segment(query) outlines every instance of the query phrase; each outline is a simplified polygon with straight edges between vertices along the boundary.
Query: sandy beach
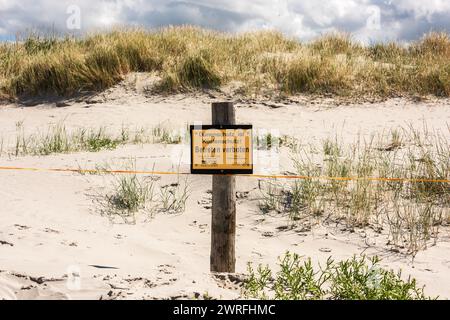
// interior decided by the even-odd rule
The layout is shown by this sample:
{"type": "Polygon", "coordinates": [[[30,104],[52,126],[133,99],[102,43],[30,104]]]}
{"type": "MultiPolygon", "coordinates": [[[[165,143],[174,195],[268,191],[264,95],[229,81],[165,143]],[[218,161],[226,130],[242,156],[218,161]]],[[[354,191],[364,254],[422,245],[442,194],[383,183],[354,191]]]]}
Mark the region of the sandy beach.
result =
{"type": "MultiPolygon", "coordinates": [[[[261,179],[253,177],[238,177],[236,260],[236,275],[214,275],[209,272],[211,205],[211,176],[194,175],[161,175],[151,176],[161,187],[181,180],[188,185],[190,191],[184,212],[175,214],[157,212],[152,216],[139,213],[135,224],[113,221],[101,213],[97,198],[110,191],[115,175],[62,172],[0,170],[0,299],[200,299],[205,298],[242,299],[241,285],[248,263],[276,265],[278,256],[290,251],[313,259],[314,263],[324,263],[329,256],[339,260],[362,254],[380,256],[384,267],[396,270],[401,269],[404,276],[412,275],[425,289],[425,293],[445,299],[450,298],[450,230],[447,225],[440,228],[438,242],[417,253],[415,257],[388,249],[386,234],[376,234],[364,228],[347,231],[337,224],[311,219],[311,228],[292,225],[287,216],[280,214],[262,214],[257,206],[261,196],[258,187],[261,179]]],[[[188,124],[198,123],[209,124],[211,120],[210,102],[228,100],[229,96],[219,93],[160,96],[146,95],[137,80],[132,87],[126,82],[93,97],[53,101],[0,104],[0,137],[4,151],[0,156],[0,166],[32,168],[74,168],[95,169],[97,165],[115,169],[126,169],[131,159],[138,170],[148,170],[189,172],[189,147],[186,143],[178,144],[147,143],[121,145],[113,150],[59,154],[14,156],[5,151],[14,147],[19,122],[27,135],[46,131],[49,126],[63,122],[68,130],[103,127],[110,132],[119,133],[123,126],[134,128],[164,126],[173,130],[184,130],[188,124]]],[[[302,97],[288,100],[238,99],[235,104],[238,124],[252,124],[258,130],[267,130],[294,137],[303,143],[319,143],[325,138],[338,136],[345,142],[351,142],[359,137],[368,138],[402,126],[423,127],[424,122],[430,130],[440,131],[446,139],[450,139],[450,101],[446,99],[432,99],[421,101],[397,98],[375,103],[345,104],[330,99],[302,97]]],[[[293,171],[288,147],[280,147],[279,162],[275,167],[267,168],[263,152],[256,164],[255,173],[280,174],[293,171]]]]}

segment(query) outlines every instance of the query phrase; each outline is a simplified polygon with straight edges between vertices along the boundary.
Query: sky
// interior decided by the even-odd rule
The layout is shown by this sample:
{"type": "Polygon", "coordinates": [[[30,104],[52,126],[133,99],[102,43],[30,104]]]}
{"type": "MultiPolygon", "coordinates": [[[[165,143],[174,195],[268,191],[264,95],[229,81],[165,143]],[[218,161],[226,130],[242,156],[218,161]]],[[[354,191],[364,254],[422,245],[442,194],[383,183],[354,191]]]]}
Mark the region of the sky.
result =
{"type": "Polygon", "coordinates": [[[367,43],[383,41],[399,41],[408,42],[419,38],[429,31],[450,31],[450,0],[269,0],[189,0],[179,1],[165,0],[0,0],[0,40],[6,41],[14,39],[15,35],[35,30],[46,32],[55,30],[59,33],[71,33],[82,34],[88,31],[108,29],[117,25],[156,27],[171,25],[190,24],[223,31],[241,32],[265,29],[277,30],[301,40],[310,40],[322,34],[337,31],[350,32],[355,39],[367,43]]]}

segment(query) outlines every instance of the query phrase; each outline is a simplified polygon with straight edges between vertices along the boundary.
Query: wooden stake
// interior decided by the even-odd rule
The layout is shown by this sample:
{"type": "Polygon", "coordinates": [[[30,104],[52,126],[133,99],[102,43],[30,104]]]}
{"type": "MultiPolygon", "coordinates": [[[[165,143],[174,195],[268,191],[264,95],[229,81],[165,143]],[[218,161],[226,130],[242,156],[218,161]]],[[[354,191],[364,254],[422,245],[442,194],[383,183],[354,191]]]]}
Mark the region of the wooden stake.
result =
{"type": "MultiPolygon", "coordinates": [[[[230,176],[221,175],[213,175],[212,190],[212,213],[211,236],[211,244],[210,267],[211,272],[222,272],[235,273],[235,245],[236,223],[235,176],[229,175],[230,176]]],[[[229,102],[212,103],[212,125],[235,125],[235,115],[233,103],[229,102]]]]}

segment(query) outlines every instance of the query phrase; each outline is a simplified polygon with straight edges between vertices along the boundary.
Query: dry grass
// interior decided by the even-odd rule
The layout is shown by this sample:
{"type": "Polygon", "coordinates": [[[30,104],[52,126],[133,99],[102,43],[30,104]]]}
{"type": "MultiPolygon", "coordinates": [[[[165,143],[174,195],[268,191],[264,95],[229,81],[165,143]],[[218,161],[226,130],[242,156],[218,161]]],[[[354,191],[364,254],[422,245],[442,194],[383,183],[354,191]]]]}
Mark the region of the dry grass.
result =
{"type": "Polygon", "coordinates": [[[262,196],[260,208],[263,213],[271,212],[288,215],[291,220],[310,225],[312,221],[333,221],[345,225],[347,230],[358,228],[371,228],[377,233],[383,233],[389,238],[389,243],[397,249],[403,249],[413,255],[437,241],[440,227],[448,224],[450,213],[450,184],[443,182],[391,181],[363,179],[372,177],[440,180],[450,180],[450,143],[441,132],[431,132],[425,126],[420,130],[412,126],[392,131],[379,137],[366,140],[360,139],[351,145],[345,144],[336,139],[327,139],[323,141],[321,148],[317,146],[296,146],[293,158],[297,175],[311,177],[293,182],[267,181],[259,183],[262,196]],[[344,179],[317,179],[314,177],[335,177],[344,179]],[[344,180],[357,176],[357,180],[344,180]]]}
{"type": "Polygon", "coordinates": [[[231,81],[243,83],[242,92],[249,94],[269,91],[274,95],[286,95],[303,93],[316,94],[332,94],[343,96],[385,97],[407,95],[421,95],[450,96],[450,36],[444,33],[430,33],[421,40],[405,48],[395,43],[373,45],[366,47],[355,43],[350,36],[343,34],[331,34],[309,43],[302,43],[276,32],[262,32],[239,34],[226,34],[186,26],[166,28],[152,31],[139,29],[119,30],[104,34],[94,34],[81,39],[31,36],[23,42],[0,44],[0,98],[13,98],[23,95],[41,95],[48,94],[69,95],[81,92],[99,90],[112,86],[130,72],[155,72],[162,78],[156,89],[167,92],[221,87],[231,81]]]}

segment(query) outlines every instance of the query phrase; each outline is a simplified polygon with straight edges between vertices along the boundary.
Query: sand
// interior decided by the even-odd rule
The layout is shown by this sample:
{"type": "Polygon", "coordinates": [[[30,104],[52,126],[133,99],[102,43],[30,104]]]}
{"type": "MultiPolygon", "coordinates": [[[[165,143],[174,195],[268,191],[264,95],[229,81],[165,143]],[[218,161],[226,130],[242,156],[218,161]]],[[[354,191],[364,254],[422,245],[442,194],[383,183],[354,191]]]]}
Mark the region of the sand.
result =
{"type": "MultiPolygon", "coordinates": [[[[209,272],[211,176],[187,176],[191,192],[185,212],[181,214],[156,213],[153,217],[140,215],[136,224],[115,223],[100,214],[97,198],[109,190],[114,177],[107,175],[85,175],[67,172],[0,171],[0,299],[184,299],[211,297],[221,299],[237,299],[241,297],[240,284],[248,262],[276,265],[277,257],[288,250],[322,263],[331,255],[336,260],[348,258],[355,254],[380,255],[386,268],[402,269],[404,276],[411,275],[425,286],[426,293],[445,299],[450,298],[450,253],[449,228],[443,228],[438,243],[420,252],[415,258],[388,250],[385,237],[368,236],[364,229],[351,233],[334,226],[317,224],[311,229],[289,228],[288,216],[262,215],[258,209],[258,179],[250,177],[237,177],[237,188],[241,195],[237,205],[236,275],[213,275],[209,272]]],[[[238,123],[251,123],[258,129],[267,129],[294,136],[305,142],[314,142],[337,134],[345,141],[352,141],[359,136],[367,137],[403,125],[422,126],[425,120],[429,128],[446,132],[450,117],[450,102],[446,100],[412,101],[404,99],[394,99],[378,103],[340,104],[328,99],[301,98],[282,102],[254,100],[236,102],[238,123]]],[[[141,90],[131,90],[126,86],[119,86],[95,97],[55,102],[36,101],[32,107],[17,103],[0,105],[0,134],[6,147],[14,143],[17,122],[23,121],[26,132],[45,131],[48,126],[62,121],[69,129],[104,126],[118,133],[123,125],[131,127],[150,127],[162,124],[174,128],[184,128],[188,123],[201,122],[207,125],[210,121],[210,103],[228,97],[208,94],[157,97],[146,94],[141,90]]],[[[138,169],[175,170],[186,172],[190,169],[185,159],[189,150],[187,146],[152,144],[122,146],[116,149],[90,153],[84,152],[43,156],[0,156],[0,166],[51,168],[95,168],[96,164],[107,164],[113,168],[123,168],[129,159],[134,159],[138,169]]],[[[268,169],[262,153],[256,168],[257,173],[290,171],[287,151],[283,149],[279,165],[268,169]]],[[[160,176],[158,182],[162,185],[174,182],[177,176],[160,176]]]]}

